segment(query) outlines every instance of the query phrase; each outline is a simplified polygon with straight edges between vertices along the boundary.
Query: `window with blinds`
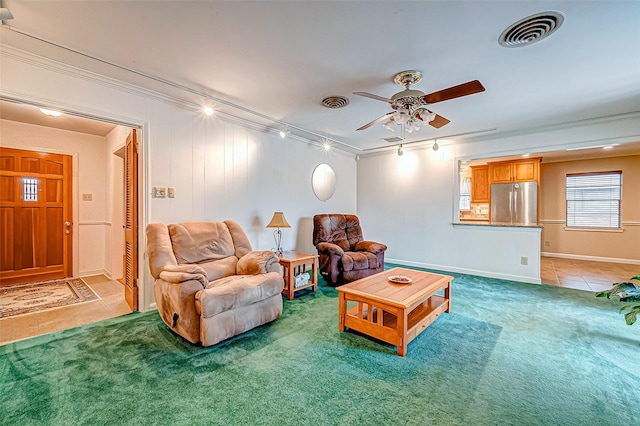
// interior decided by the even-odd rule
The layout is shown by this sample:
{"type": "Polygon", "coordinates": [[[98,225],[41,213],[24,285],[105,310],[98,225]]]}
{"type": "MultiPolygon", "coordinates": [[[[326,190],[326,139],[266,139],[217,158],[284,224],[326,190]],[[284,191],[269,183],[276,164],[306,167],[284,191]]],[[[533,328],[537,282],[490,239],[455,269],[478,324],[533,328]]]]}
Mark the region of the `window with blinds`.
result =
{"type": "Polygon", "coordinates": [[[622,171],[613,171],[612,172],[571,174],[566,175],[566,227],[592,228],[621,228],[622,171]]]}

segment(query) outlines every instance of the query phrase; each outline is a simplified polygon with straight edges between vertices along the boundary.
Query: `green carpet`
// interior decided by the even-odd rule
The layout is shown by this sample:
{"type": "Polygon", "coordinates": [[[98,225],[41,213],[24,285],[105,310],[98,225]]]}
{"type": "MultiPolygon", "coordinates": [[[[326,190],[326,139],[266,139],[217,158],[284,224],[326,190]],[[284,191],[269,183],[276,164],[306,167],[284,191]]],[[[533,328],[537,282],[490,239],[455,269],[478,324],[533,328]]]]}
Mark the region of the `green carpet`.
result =
{"type": "Polygon", "coordinates": [[[627,326],[614,301],[598,299],[588,292],[457,274],[453,284],[452,314],[444,314],[409,345],[406,359],[396,355],[395,348],[372,340],[354,332],[337,332],[337,291],[322,285],[317,293],[308,292],[291,301],[285,300],[281,319],[210,348],[194,347],[169,331],[155,312],[131,315],[0,347],[0,423],[8,425],[127,425],[241,425],[359,425],[380,424],[419,425],[640,425],[640,328],[627,326]]]}

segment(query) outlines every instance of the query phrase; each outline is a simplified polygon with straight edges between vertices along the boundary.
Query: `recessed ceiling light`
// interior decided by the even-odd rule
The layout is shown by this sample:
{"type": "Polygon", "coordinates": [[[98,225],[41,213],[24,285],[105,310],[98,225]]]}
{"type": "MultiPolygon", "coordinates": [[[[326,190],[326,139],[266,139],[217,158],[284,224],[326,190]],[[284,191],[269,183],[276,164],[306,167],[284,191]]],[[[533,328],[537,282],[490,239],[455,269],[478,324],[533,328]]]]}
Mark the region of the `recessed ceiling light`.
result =
{"type": "Polygon", "coordinates": [[[214,109],[210,106],[208,106],[204,108],[204,113],[209,116],[213,115],[214,113],[214,109]]]}
{"type": "Polygon", "coordinates": [[[63,113],[58,111],[41,108],[38,109],[44,114],[49,116],[58,117],[62,115],[63,115],[63,113]]]}

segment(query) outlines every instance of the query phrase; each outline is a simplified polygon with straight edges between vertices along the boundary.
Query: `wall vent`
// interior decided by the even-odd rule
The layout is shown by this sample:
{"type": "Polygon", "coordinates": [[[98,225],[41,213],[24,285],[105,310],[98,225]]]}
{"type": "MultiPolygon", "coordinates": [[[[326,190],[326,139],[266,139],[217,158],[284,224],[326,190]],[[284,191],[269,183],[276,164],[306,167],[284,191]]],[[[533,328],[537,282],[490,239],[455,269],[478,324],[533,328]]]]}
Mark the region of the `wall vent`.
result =
{"type": "Polygon", "coordinates": [[[545,38],[558,29],[562,24],[564,20],[564,15],[559,12],[550,11],[536,14],[523,19],[513,24],[503,31],[498,40],[500,45],[504,47],[520,47],[532,44],[545,38]]]}

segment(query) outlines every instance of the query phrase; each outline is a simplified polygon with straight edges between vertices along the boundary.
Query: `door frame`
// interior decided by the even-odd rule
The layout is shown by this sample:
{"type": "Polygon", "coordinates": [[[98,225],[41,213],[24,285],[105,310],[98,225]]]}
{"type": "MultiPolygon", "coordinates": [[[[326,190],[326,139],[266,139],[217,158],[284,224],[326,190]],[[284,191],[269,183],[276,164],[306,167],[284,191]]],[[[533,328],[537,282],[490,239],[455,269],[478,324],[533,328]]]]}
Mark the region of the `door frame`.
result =
{"type": "MultiPolygon", "coordinates": [[[[153,301],[153,291],[151,287],[153,280],[148,267],[145,267],[146,257],[146,235],[144,231],[148,222],[148,207],[149,199],[148,183],[149,179],[148,174],[150,169],[148,165],[149,157],[149,137],[150,131],[148,122],[143,122],[127,117],[125,122],[121,118],[111,118],[107,116],[100,117],[92,114],[76,111],[54,103],[43,103],[27,98],[11,97],[0,95],[1,100],[25,104],[37,107],[64,111],[66,114],[73,115],[93,120],[107,122],[137,130],[138,148],[138,230],[137,241],[139,249],[137,258],[138,266],[138,311],[142,312],[156,309],[156,305],[153,301]]],[[[78,230],[80,193],[78,180],[76,174],[79,168],[79,154],[65,149],[44,148],[40,147],[36,151],[68,155],[72,157],[72,209],[73,213],[72,238],[73,249],[72,258],[73,276],[79,276],[79,234],[78,230]]],[[[3,140],[3,147],[18,149],[25,149],[25,147],[15,143],[7,143],[3,140]]]]}

